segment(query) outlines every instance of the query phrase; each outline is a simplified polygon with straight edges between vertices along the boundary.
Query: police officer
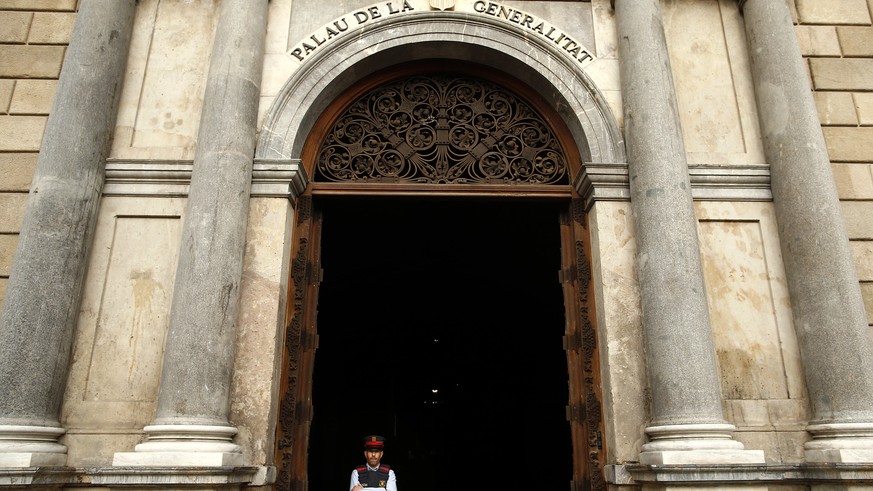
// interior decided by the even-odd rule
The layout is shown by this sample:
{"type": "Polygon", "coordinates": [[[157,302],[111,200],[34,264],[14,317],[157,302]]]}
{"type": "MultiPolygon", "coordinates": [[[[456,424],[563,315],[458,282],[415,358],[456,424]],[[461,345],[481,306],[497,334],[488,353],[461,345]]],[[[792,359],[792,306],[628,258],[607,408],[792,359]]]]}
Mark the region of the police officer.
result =
{"type": "Polygon", "coordinates": [[[379,488],[383,488],[387,491],[397,491],[395,472],[389,466],[381,464],[381,460],[384,448],[385,438],[377,435],[372,435],[364,438],[364,455],[366,460],[366,464],[356,467],[351,473],[350,491],[359,491],[363,489],[379,488]]]}

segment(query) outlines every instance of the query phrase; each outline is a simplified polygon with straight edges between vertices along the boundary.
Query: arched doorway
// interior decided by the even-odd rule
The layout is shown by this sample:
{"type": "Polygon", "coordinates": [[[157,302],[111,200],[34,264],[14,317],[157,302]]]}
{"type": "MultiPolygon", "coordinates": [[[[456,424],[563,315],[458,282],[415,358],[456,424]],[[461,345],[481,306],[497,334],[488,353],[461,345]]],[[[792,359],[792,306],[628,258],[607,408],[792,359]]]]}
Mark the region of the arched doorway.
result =
{"type": "Polygon", "coordinates": [[[330,105],[313,128],[302,155],[314,180],[298,204],[278,427],[278,488],[320,490],[346,485],[351,468],[360,460],[359,438],[368,433],[386,433],[394,462],[400,462],[404,485],[427,491],[435,461],[472,466],[482,477],[500,473],[504,463],[530,454],[549,465],[556,480],[541,489],[563,489],[570,480],[576,489],[600,489],[604,456],[597,356],[585,216],[570,182],[581,161],[568,132],[552,109],[526,86],[506,74],[444,59],[392,68],[363,80],[330,105]]]}

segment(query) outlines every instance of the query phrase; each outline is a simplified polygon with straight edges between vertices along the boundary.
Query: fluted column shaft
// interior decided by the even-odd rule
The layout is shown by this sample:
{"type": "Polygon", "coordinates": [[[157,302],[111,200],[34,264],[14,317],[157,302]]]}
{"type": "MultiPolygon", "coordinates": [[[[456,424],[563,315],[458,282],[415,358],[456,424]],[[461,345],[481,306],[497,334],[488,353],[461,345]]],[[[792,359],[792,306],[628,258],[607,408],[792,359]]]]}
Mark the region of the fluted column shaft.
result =
{"type": "Polygon", "coordinates": [[[56,458],[36,459],[31,464],[64,463],[63,446],[51,443],[63,432],[58,420],[66,383],[74,329],[77,322],[88,257],[103,185],[105,162],[115,121],[131,36],[135,5],[135,0],[82,0],[44,133],[10,276],[0,325],[0,465],[18,465],[4,459],[2,453],[60,453],[56,458]]]}
{"type": "MultiPolygon", "coordinates": [[[[720,389],[686,157],[670,63],[658,0],[616,0],[615,5],[631,199],[636,231],[637,257],[651,399],[651,426],[647,429],[651,442],[643,446],[641,463],[669,463],[718,462],[718,452],[734,452],[744,447],[729,438],[733,428],[723,418],[720,389]]],[[[725,461],[748,461],[741,455],[733,455],[725,461]]],[[[757,451],[751,461],[764,460],[757,451]]]]}
{"type": "MultiPolygon", "coordinates": [[[[789,9],[783,1],[749,0],[740,3],[744,15],[765,154],[770,167],[773,197],[795,326],[799,342],[813,414],[810,429],[814,436],[841,440],[838,447],[850,440],[855,448],[867,448],[868,455],[860,461],[873,461],[873,380],[873,337],[869,328],[858,279],[824,138],[789,9]]],[[[815,442],[807,446],[807,457],[813,460],[845,460],[832,451],[829,457],[817,451],[815,442]]]]}

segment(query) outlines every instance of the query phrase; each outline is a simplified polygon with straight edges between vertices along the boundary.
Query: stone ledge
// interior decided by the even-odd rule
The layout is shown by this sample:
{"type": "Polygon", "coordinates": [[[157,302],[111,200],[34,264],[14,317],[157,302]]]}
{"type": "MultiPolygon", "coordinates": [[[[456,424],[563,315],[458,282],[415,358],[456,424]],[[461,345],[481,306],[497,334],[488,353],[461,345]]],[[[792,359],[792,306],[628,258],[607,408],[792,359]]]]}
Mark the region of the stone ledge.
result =
{"type": "Polygon", "coordinates": [[[636,485],[653,484],[665,484],[705,486],[787,484],[802,485],[806,484],[851,482],[853,484],[873,484],[873,464],[751,464],[709,465],[645,465],[633,463],[629,464],[607,465],[605,471],[607,481],[612,484],[636,485]]]}
{"type": "MultiPolygon", "coordinates": [[[[103,194],[107,196],[147,196],[158,197],[187,196],[194,162],[188,160],[177,160],[173,161],[151,160],[138,161],[126,160],[109,160],[106,165],[106,174],[103,194]]],[[[283,197],[293,200],[305,190],[308,180],[304,168],[297,160],[277,160],[255,159],[253,166],[251,197],[283,197]]]]}
{"type": "MultiPolygon", "coordinates": [[[[187,196],[193,164],[190,160],[163,161],[159,160],[109,160],[106,165],[106,180],[103,193],[108,196],[187,196]]],[[[694,200],[737,201],[771,201],[770,172],[768,166],[716,166],[699,165],[688,167],[694,200]]],[[[286,197],[293,200],[304,191],[309,182],[309,178],[299,160],[254,159],[251,197],[286,197]]],[[[627,164],[586,163],[584,172],[578,176],[574,185],[585,200],[587,209],[596,201],[630,201],[630,196],[627,164]]]]}
{"type": "MultiPolygon", "coordinates": [[[[688,167],[693,199],[708,201],[772,201],[770,185],[770,170],[768,166],[759,165],[717,166],[697,165],[688,167]]],[[[583,173],[579,175],[574,183],[575,188],[584,199],[588,210],[597,201],[630,201],[628,170],[627,163],[590,163],[585,164],[583,173]]]]}
{"type": "Polygon", "coordinates": [[[36,467],[16,469],[0,469],[0,489],[14,489],[35,486],[42,488],[60,488],[66,485],[89,486],[110,486],[114,488],[151,486],[163,489],[174,488],[183,488],[200,489],[204,486],[237,488],[242,484],[253,486],[269,485],[275,481],[276,469],[270,466],[229,467],[92,467],[80,468],[58,467],[36,467]]]}

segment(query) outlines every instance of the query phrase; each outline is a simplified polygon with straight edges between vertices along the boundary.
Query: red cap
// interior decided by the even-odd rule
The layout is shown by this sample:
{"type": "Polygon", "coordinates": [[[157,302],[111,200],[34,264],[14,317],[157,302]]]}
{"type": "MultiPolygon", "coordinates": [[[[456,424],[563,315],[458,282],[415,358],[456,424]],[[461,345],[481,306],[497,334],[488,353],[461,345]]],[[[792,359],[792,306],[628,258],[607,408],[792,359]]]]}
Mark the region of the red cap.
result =
{"type": "Polygon", "coordinates": [[[384,437],[376,435],[371,435],[364,438],[364,446],[365,450],[373,450],[382,451],[384,447],[385,439],[384,437]]]}

